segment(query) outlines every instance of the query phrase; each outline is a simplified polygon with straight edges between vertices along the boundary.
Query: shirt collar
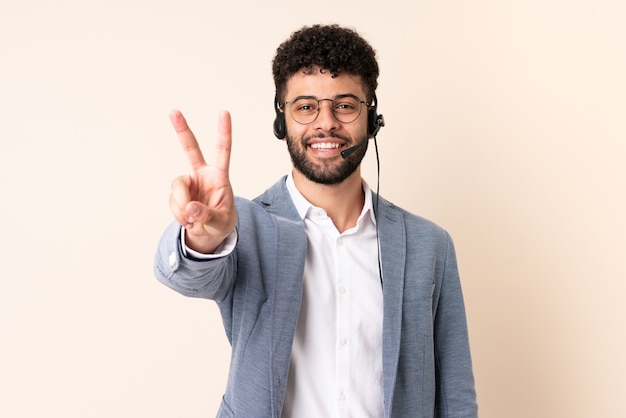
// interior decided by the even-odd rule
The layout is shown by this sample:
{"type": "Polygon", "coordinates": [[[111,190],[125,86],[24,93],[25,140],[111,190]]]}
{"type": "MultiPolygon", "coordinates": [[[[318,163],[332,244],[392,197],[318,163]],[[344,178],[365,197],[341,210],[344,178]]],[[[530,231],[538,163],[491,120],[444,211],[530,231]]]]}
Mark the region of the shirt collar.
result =
{"type": "MultiPolygon", "coordinates": [[[[300,192],[296,187],[291,170],[286,178],[286,185],[298,213],[303,220],[308,216],[311,210],[317,208],[309,202],[300,192]]],[[[373,224],[376,225],[376,218],[373,209],[371,189],[364,179],[362,179],[362,186],[365,198],[364,205],[358,220],[357,225],[368,214],[373,224]]]]}

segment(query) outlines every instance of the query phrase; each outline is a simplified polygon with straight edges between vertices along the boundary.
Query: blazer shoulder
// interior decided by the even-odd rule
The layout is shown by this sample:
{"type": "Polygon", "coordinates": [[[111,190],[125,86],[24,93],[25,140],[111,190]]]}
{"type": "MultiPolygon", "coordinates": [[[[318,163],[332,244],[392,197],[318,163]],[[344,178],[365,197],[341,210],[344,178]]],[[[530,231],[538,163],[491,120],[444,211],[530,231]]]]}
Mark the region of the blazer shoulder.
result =
{"type": "MultiPolygon", "coordinates": [[[[424,234],[434,237],[449,239],[449,235],[448,231],[438,224],[431,220],[423,216],[411,212],[381,197],[380,200],[379,210],[380,212],[379,217],[383,217],[385,221],[389,221],[394,223],[401,222],[409,235],[417,233],[424,234]]],[[[376,199],[376,194],[373,198],[376,199]]]]}

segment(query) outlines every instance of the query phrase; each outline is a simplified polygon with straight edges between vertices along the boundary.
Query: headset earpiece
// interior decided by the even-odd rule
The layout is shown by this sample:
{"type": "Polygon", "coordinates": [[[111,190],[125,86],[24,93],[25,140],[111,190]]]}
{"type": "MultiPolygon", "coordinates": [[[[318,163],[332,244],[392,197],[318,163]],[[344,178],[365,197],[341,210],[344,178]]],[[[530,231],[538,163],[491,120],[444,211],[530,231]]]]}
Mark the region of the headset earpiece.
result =
{"type": "Polygon", "coordinates": [[[377,98],[375,93],[372,98],[372,102],[368,110],[368,134],[369,138],[375,137],[380,129],[381,127],[385,125],[383,115],[377,114],[377,98]]]}
{"type": "Polygon", "coordinates": [[[274,105],[276,116],[273,125],[273,130],[276,137],[280,140],[284,139],[286,135],[286,128],[285,115],[281,108],[281,107],[278,101],[278,97],[276,95],[274,101],[274,105]]]}

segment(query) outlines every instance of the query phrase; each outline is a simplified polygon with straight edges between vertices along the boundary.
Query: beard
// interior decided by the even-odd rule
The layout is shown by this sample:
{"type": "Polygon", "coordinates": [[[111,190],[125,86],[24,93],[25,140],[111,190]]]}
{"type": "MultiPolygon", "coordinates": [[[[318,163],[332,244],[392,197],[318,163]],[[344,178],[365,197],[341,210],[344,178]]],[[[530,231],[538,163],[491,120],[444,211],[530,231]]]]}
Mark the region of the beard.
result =
{"type": "MultiPolygon", "coordinates": [[[[340,157],[324,160],[318,163],[311,160],[307,157],[307,143],[311,136],[305,137],[298,141],[297,139],[287,135],[287,144],[289,153],[294,167],[300,172],[309,180],[316,183],[326,185],[331,185],[341,183],[356,171],[365,155],[369,144],[367,134],[357,144],[365,142],[363,146],[358,149],[346,158],[340,157]],[[336,162],[337,158],[342,160],[338,163],[336,162]],[[296,145],[300,141],[300,146],[296,145]]],[[[329,135],[324,135],[324,137],[333,137],[342,139],[347,142],[347,138],[332,133],[329,135]]]]}

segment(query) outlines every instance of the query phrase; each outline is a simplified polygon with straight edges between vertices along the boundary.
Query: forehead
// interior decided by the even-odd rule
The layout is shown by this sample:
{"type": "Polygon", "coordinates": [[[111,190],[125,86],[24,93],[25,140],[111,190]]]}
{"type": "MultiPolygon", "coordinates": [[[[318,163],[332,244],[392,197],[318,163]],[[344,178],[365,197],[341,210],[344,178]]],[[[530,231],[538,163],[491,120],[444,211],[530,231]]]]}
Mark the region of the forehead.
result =
{"type": "Polygon", "coordinates": [[[320,98],[330,98],[342,94],[353,94],[361,98],[365,98],[365,94],[363,84],[360,77],[346,73],[341,73],[337,77],[333,77],[327,72],[321,73],[318,69],[309,74],[300,71],[296,73],[287,80],[286,87],[286,101],[295,97],[304,95],[313,96],[320,98]]]}

